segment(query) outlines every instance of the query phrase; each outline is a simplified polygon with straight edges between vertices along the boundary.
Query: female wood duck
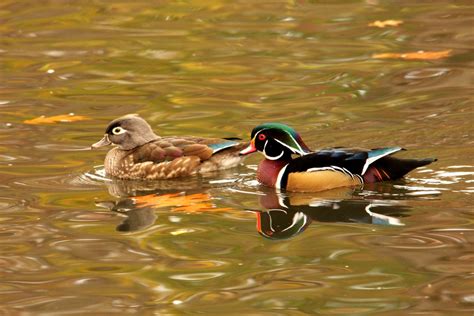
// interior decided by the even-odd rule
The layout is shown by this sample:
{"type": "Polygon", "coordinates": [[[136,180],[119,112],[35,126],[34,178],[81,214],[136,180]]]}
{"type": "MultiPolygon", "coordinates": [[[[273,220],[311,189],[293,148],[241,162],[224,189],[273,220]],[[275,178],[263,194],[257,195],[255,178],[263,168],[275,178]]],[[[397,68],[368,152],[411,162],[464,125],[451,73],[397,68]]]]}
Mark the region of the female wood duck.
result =
{"type": "Polygon", "coordinates": [[[107,126],[105,135],[101,140],[91,146],[93,149],[113,144],[117,146],[107,153],[104,164],[106,173],[110,176],[123,179],[147,180],[168,179],[235,167],[244,159],[238,152],[248,144],[238,141],[234,138],[227,139],[191,137],[160,137],[155,134],[148,123],[142,118],[135,114],[129,114],[114,120],[107,126]]]}
{"type": "Polygon", "coordinates": [[[296,131],[287,125],[276,123],[267,123],[255,127],[251,134],[251,141],[248,147],[240,152],[241,156],[257,151],[263,152],[265,159],[258,165],[257,176],[259,182],[265,185],[279,189],[285,189],[289,191],[310,192],[316,192],[344,186],[354,186],[381,181],[401,178],[407,173],[415,168],[429,164],[437,159],[432,158],[422,159],[403,159],[391,157],[390,155],[403,149],[399,147],[380,148],[370,150],[342,148],[332,148],[314,152],[310,150],[296,131]],[[293,158],[296,154],[299,157],[293,158]]]}

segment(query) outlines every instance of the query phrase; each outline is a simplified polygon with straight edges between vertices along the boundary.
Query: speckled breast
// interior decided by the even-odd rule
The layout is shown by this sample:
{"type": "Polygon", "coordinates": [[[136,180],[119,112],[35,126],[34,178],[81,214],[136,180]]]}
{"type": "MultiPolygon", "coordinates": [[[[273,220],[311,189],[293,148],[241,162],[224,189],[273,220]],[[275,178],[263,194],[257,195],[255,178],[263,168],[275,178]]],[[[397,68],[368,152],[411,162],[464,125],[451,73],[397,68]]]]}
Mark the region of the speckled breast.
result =
{"type": "MultiPolygon", "coordinates": [[[[133,158],[129,155],[129,151],[125,151],[118,148],[112,148],[107,154],[105,158],[104,165],[105,170],[107,174],[116,177],[121,177],[128,171],[127,164],[124,164],[124,159],[127,159],[127,155],[131,159],[133,158]]],[[[133,161],[130,162],[133,163],[133,161]]]]}

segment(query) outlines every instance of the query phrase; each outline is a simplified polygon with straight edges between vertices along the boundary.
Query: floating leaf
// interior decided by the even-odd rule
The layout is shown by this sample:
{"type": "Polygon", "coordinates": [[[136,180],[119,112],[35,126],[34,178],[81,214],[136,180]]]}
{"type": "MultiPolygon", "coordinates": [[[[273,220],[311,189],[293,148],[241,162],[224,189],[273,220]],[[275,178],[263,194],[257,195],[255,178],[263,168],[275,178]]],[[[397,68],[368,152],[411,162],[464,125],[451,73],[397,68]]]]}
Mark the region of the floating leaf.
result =
{"type": "Polygon", "coordinates": [[[51,124],[61,122],[70,122],[88,120],[91,118],[85,116],[75,115],[72,113],[69,114],[52,116],[48,117],[44,116],[44,115],[33,119],[27,120],[24,121],[25,124],[37,125],[42,124],[51,124]]]}
{"type": "Polygon", "coordinates": [[[391,26],[395,27],[398,26],[404,22],[400,20],[386,20],[382,21],[378,20],[368,24],[368,26],[373,27],[384,28],[387,26],[391,26]]]}
{"type": "Polygon", "coordinates": [[[380,59],[394,59],[417,60],[436,60],[444,58],[451,56],[452,49],[448,50],[433,52],[427,52],[423,51],[404,53],[391,53],[373,54],[371,58],[380,59]]]}

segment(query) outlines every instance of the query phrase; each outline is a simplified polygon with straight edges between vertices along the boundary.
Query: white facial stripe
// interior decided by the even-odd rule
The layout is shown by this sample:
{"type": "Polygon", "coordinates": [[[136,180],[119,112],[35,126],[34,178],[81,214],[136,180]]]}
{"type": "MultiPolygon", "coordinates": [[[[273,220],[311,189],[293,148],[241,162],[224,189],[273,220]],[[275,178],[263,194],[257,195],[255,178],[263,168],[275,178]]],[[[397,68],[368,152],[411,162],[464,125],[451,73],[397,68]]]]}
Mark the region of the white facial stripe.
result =
{"type": "MultiPolygon", "coordinates": [[[[290,146],[275,138],[273,139],[276,141],[289,149],[294,153],[300,154],[302,156],[306,155],[307,153],[303,150],[301,146],[289,132],[283,131],[289,135],[289,136],[298,147],[299,148],[295,148],[290,146]]],[[[266,144],[267,146],[268,138],[265,143],[263,152],[266,158],[270,160],[276,160],[280,158],[283,154],[283,152],[277,157],[279,158],[273,158],[269,156],[266,155],[265,150],[266,144]]],[[[258,135],[268,129],[262,129],[264,130],[260,130],[254,137],[253,139],[255,142],[258,136],[258,135]]]]}
{"type": "MultiPolygon", "coordinates": [[[[301,146],[295,139],[291,134],[285,131],[288,135],[298,147],[299,148],[295,148],[290,146],[275,138],[274,139],[281,144],[289,149],[294,153],[297,153],[301,155],[302,156],[307,154],[302,148],[301,146]]],[[[264,129],[260,131],[255,135],[254,139],[256,139],[258,135],[262,132],[266,130],[267,129],[264,129]]]]}
{"type": "Polygon", "coordinates": [[[304,155],[304,153],[299,150],[292,147],[275,138],[274,140],[277,141],[277,142],[291,150],[293,153],[297,153],[301,155],[304,155]]]}
{"type": "Polygon", "coordinates": [[[268,141],[267,139],[264,145],[263,152],[264,156],[265,154],[266,159],[273,160],[277,160],[281,158],[284,154],[284,153],[283,149],[282,151],[279,155],[274,157],[270,156],[266,153],[266,147],[268,143],[268,141]]]}
{"type": "Polygon", "coordinates": [[[284,154],[284,151],[282,151],[278,156],[274,157],[269,156],[264,152],[265,157],[270,160],[277,160],[281,158],[284,154]]]}
{"type": "Polygon", "coordinates": [[[290,133],[287,133],[295,143],[298,147],[299,148],[299,152],[301,155],[305,155],[306,154],[305,152],[300,145],[294,138],[290,133]]]}

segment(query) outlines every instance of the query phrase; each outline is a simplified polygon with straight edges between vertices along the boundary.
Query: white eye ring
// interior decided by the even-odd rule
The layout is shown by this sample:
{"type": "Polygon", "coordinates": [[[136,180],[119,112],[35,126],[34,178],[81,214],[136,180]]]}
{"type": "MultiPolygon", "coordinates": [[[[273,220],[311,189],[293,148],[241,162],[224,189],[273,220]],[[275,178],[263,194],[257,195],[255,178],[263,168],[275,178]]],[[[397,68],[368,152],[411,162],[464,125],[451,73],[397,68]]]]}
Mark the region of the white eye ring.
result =
{"type": "Polygon", "coordinates": [[[121,127],[116,127],[112,129],[112,133],[115,135],[119,135],[124,133],[127,131],[121,127]]]}

